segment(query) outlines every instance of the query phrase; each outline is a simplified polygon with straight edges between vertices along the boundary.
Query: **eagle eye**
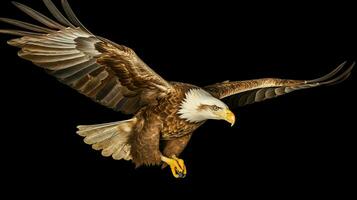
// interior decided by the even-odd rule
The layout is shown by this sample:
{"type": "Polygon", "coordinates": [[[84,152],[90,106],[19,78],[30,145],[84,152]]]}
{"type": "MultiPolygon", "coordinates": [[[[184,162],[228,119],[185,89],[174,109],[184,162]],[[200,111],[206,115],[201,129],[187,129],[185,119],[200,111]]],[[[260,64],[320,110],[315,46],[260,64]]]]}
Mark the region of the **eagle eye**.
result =
{"type": "Polygon", "coordinates": [[[222,109],[222,108],[215,105],[214,105],[210,107],[212,108],[211,109],[214,111],[218,111],[218,110],[222,109]]]}

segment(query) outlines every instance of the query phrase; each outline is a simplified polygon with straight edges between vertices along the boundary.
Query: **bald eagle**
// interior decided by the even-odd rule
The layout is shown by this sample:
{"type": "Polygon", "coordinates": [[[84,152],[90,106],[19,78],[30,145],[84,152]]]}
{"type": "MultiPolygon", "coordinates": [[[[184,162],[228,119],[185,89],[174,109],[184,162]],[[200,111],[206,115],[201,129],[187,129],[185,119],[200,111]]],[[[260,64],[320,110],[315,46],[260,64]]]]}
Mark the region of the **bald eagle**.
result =
{"type": "Polygon", "coordinates": [[[22,4],[14,2],[15,6],[28,15],[43,25],[41,26],[7,18],[0,18],[0,21],[19,27],[21,30],[0,29],[0,33],[11,34],[19,37],[8,41],[8,44],[20,48],[18,56],[29,61],[40,67],[63,83],[69,86],[98,103],[114,110],[125,114],[132,115],[132,119],[108,123],[92,125],[79,125],[77,133],[84,138],[84,142],[90,145],[96,150],[100,150],[103,156],[111,157],[116,160],[131,160],[136,166],[147,165],[158,165],[169,166],[174,177],[179,178],[185,177],[187,171],[183,160],[178,158],[190,139],[193,132],[209,119],[224,120],[233,125],[236,121],[235,116],[228,106],[241,106],[273,98],[293,91],[338,83],[346,79],[351,73],[354,63],[347,67],[345,62],[323,77],[312,80],[293,80],[273,78],[269,78],[241,81],[227,81],[203,87],[179,82],[168,82],[150,68],[129,48],[93,34],[81,24],[66,0],[61,1],[65,15],[49,0],[43,0],[54,20],[22,4]],[[228,103],[223,103],[222,98],[230,97],[228,103]]]}

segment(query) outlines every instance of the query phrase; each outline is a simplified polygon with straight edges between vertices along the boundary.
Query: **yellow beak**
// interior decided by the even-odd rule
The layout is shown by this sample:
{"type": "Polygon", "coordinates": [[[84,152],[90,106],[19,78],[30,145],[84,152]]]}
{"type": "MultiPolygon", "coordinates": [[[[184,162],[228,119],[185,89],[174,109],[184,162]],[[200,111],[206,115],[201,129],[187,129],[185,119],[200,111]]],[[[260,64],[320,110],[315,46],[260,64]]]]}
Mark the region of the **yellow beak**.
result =
{"type": "Polygon", "coordinates": [[[226,109],[224,110],[223,119],[231,124],[231,128],[235,123],[235,116],[233,112],[228,109],[226,109]]]}

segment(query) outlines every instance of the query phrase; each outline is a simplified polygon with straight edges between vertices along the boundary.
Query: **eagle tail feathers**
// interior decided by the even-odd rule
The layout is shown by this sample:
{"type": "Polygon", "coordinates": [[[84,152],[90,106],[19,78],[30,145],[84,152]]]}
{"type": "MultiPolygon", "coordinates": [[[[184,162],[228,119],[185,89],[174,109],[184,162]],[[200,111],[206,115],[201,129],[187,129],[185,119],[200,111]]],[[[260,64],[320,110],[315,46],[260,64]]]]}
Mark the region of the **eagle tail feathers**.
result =
{"type": "Polygon", "coordinates": [[[124,159],[127,160],[131,160],[132,158],[130,152],[131,146],[128,142],[129,138],[136,123],[138,119],[134,118],[128,120],[106,123],[102,124],[88,125],[81,125],[77,126],[78,129],[77,134],[83,137],[86,144],[92,145],[92,148],[96,150],[102,150],[101,154],[106,157],[112,156],[116,160],[124,159]]]}

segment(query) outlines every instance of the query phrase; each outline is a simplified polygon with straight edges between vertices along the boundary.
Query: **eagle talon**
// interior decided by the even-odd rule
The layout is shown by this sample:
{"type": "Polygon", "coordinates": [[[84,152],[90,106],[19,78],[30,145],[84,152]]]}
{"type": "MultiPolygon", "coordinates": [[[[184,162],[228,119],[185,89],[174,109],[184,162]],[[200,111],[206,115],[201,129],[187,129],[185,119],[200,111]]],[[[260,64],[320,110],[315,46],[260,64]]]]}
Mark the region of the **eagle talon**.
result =
{"type": "Polygon", "coordinates": [[[170,167],[172,173],[175,178],[185,178],[187,173],[186,167],[183,160],[176,157],[177,156],[172,156],[172,158],[170,158],[162,156],[162,161],[168,164],[170,167]]]}
{"type": "Polygon", "coordinates": [[[179,172],[177,172],[179,178],[185,178],[186,176],[186,174],[179,172]]]}

